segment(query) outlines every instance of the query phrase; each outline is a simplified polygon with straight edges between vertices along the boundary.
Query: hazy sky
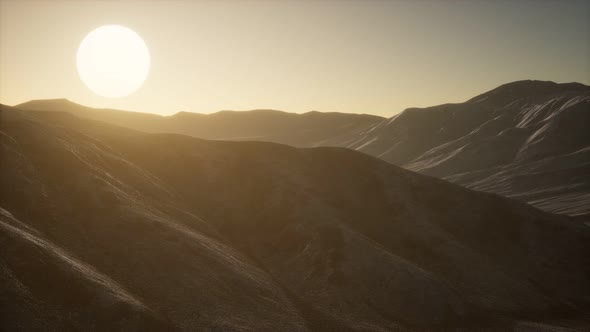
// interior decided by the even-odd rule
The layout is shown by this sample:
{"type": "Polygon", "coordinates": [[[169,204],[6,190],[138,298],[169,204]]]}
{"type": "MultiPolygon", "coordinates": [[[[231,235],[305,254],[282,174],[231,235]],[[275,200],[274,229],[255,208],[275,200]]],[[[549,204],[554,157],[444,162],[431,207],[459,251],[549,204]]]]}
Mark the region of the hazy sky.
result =
{"type": "Polygon", "coordinates": [[[369,113],[390,116],[408,107],[460,102],[503,83],[523,79],[537,79],[590,84],[590,1],[439,1],[257,2],[253,1],[119,2],[0,1],[0,103],[12,105],[32,99],[51,98],[67,98],[86,105],[168,114],[183,110],[206,113],[227,109],[273,108],[294,112],[304,112],[312,110],[369,113]],[[132,95],[119,99],[110,99],[96,96],[80,81],[76,67],[76,53],[82,39],[93,29],[106,24],[117,24],[129,27],[143,37],[151,53],[151,71],[142,88],[132,95]]]}

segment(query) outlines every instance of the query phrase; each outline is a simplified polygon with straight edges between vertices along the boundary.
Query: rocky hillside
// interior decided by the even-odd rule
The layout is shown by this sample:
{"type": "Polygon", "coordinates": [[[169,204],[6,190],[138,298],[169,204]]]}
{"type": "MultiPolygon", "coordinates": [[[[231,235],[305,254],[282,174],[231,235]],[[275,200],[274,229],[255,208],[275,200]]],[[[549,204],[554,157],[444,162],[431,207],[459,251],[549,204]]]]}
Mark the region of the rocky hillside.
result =
{"type": "Polygon", "coordinates": [[[549,214],[519,202],[472,190],[414,173],[367,155],[343,148],[299,149],[273,143],[209,141],[176,134],[148,134],[59,112],[27,112],[3,106],[0,112],[0,242],[0,330],[100,330],[347,331],[413,331],[486,328],[525,331],[582,329],[590,327],[590,250],[590,230],[568,217],[549,214]]]}
{"type": "Polygon", "coordinates": [[[375,156],[405,168],[448,180],[473,189],[492,192],[526,201],[545,210],[572,215],[590,214],[590,153],[590,132],[587,127],[590,122],[590,87],[576,83],[566,84],[538,81],[520,81],[507,84],[460,104],[448,104],[420,109],[409,109],[370,129],[355,142],[346,146],[375,156]]]}

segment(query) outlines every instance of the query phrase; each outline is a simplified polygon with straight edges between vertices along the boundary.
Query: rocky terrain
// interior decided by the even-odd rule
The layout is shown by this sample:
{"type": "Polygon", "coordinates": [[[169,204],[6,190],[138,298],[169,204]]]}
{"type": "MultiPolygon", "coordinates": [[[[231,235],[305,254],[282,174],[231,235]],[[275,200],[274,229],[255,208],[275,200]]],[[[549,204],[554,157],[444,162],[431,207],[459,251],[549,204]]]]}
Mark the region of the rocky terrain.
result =
{"type": "MultiPolygon", "coordinates": [[[[457,330],[573,331],[590,328],[590,229],[570,217],[546,213],[521,202],[471,190],[427,176],[420,175],[351,149],[330,147],[296,148],[272,143],[212,141],[171,133],[146,133],[61,112],[34,112],[3,106],[0,111],[0,244],[0,330],[129,330],[290,331],[412,331],[457,330]]],[[[535,154],[534,138],[519,155],[524,159],[535,154]]],[[[407,163],[423,160],[408,153],[407,163]]]]}

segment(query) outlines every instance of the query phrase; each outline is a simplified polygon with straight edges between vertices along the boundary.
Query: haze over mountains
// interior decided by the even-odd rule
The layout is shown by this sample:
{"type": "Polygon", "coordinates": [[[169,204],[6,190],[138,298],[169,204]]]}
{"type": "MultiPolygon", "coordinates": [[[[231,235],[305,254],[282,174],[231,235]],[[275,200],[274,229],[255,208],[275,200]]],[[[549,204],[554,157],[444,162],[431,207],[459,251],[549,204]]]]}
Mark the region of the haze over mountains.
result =
{"type": "Polygon", "coordinates": [[[546,213],[518,201],[476,191],[408,171],[368,155],[340,147],[296,148],[272,143],[211,141],[170,133],[146,133],[62,112],[36,112],[2,106],[0,112],[0,180],[0,237],[3,249],[0,261],[0,330],[110,330],[361,331],[480,329],[532,331],[582,329],[590,325],[590,229],[569,217],[546,213]]]}
{"type": "Polygon", "coordinates": [[[441,178],[473,189],[491,192],[525,201],[549,212],[580,216],[590,214],[590,146],[590,131],[586,128],[590,120],[590,87],[577,83],[558,84],[544,81],[520,81],[506,84],[459,104],[447,104],[421,109],[413,108],[387,119],[369,115],[309,112],[301,115],[269,110],[242,112],[223,111],[209,115],[182,112],[166,117],[150,114],[88,108],[65,100],[41,100],[28,102],[17,106],[22,109],[64,111],[81,116],[143,131],[179,133],[210,139],[269,141],[300,147],[331,146],[345,147],[369,154],[405,168],[441,178]]]}
{"type": "Polygon", "coordinates": [[[16,107],[23,109],[33,110],[69,112],[79,116],[102,121],[147,132],[164,133],[178,133],[206,139],[268,141],[300,147],[308,147],[324,145],[337,145],[344,141],[355,139],[362,131],[371,126],[380,123],[384,118],[378,116],[362,114],[308,112],[303,114],[289,113],[275,110],[223,111],[211,114],[202,114],[186,112],[180,112],[170,116],[163,116],[146,113],[131,112],[109,109],[97,109],[83,106],[64,99],[36,100],[21,104],[16,107]]]}

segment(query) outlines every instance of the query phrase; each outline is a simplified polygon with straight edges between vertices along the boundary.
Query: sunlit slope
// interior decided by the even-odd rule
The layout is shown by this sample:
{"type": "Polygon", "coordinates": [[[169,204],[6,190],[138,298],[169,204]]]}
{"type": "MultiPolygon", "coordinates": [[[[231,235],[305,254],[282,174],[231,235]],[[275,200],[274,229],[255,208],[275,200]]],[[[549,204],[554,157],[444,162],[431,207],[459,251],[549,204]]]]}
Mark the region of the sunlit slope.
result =
{"type": "MultiPolygon", "coordinates": [[[[410,172],[364,154],[340,148],[299,149],[270,143],[208,141],[175,134],[145,134],[57,112],[23,112],[3,107],[1,114],[2,149],[0,206],[3,210],[3,236],[13,236],[15,227],[48,245],[40,252],[2,251],[0,258],[5,270],[36,297],[45,287],[34,288],[26,274],[40,269],[42,255],[55,256],[63,271],[82,283],[94,275],[109,282],[100,284],[106,294],[117,294],[122,307],[139,308],[134,315],[159,322],[163,329],[276,330],[423,330],[447,327],[488,327],[511,329],[518,326],[587,327],[590,298],[589,229],[566,218],[541,212],[522,203],[474,191],[410,172]]],[[[1,296],[2,322],[28,327],[32,303],[12,306],[1,296]]],[[[81,305],[88,309],[102,309],[93,297],[73,288],[71,292],[89,300],[81,305]]],[[[1,283],[2,292],[20,300],[13,281],[1,283]]],[[[141,329],[142,318],[129,321],[123,329],[141,329]]],[[[49,303],[52,311],[65,315],[70,309],[49,303]]],[[[74,324],[87,324],[82,316],[72,316],[74,324]]],[[[63,330],[63,322],[57,321],[50,326],[63,330]]],[[[111,321],[98,315],[102,325],[111,321]]]]}
{"type": "Polygon", "coordinates": [[[460,104],[448,104],[420,109],[409,109],[366,132],[359,140],[347,146],[409,169],[441,178],[475,189],[492,192],[526,201],[548,211],[572,215],[590,214],[590,177],[585,175],[590,173],[590,132],[587,127],[590,122],[590,87],[576,83],[566,84],[538,81],[520,81],[507,84],[460,104]]]}

